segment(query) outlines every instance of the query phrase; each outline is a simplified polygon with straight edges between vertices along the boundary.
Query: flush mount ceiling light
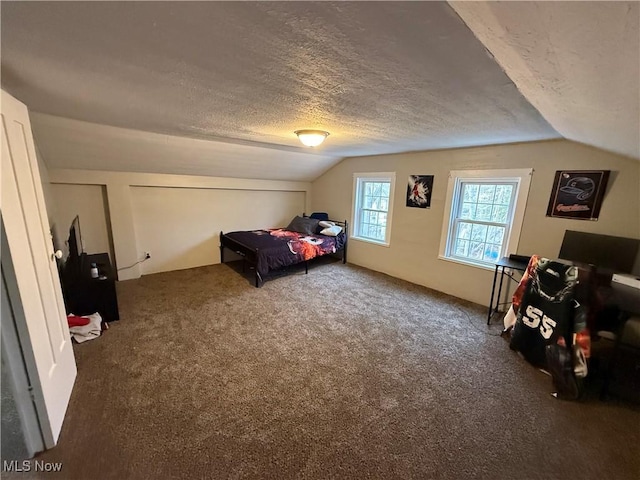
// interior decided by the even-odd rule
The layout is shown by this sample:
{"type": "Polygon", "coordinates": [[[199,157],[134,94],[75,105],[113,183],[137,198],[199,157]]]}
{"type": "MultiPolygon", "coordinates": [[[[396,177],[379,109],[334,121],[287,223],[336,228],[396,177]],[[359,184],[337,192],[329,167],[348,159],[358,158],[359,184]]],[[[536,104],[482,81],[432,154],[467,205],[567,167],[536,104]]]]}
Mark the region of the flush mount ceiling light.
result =
{"type": "Polygon", "coordinates": [[[313,147],[320,145],[330,133],[325,131],[319,130],[312,130],[306,129],[304,130],[298,130],[294,132],[298,137],[301,142],[306,146],[313,147]]]}

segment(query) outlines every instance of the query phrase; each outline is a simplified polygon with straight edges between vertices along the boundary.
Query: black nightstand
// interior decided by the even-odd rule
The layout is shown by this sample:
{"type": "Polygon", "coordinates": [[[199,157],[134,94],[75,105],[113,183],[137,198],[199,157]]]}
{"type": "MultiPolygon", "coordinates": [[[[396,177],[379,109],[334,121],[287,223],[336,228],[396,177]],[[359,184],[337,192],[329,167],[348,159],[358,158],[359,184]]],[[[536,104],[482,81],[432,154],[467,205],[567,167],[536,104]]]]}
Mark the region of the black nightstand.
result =
{"type": "Polygon", "coordinates": [[[80,264],[63,275],[63,289],[68,313],[72,312],[76,315],[88,315],[98,312],[104,321],[110,321],[119,320],[119,313],[115,283],[116,277],[107,252],[97,254],[83,255],[80,259],[80,264]],[[91,278],[91,263],[98,265],[99,278],[91,278]]]}

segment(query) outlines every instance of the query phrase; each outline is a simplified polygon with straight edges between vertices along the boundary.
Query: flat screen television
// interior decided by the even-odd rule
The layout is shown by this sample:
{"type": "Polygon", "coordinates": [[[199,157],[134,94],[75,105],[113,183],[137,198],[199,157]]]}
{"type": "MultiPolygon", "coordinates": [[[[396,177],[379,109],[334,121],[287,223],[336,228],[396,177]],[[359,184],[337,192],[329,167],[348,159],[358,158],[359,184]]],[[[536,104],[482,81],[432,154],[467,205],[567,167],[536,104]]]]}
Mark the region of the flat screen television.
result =
{"type": "Polygon", "coordinates": [[[598,234],[567,230],[560,249],[559,258],[579,264],[595,266],[599,270],[614,273],[628,273],[639,274],[640,264],[639,258],[640,246],[640,239],[629,238],[598,234]]]}

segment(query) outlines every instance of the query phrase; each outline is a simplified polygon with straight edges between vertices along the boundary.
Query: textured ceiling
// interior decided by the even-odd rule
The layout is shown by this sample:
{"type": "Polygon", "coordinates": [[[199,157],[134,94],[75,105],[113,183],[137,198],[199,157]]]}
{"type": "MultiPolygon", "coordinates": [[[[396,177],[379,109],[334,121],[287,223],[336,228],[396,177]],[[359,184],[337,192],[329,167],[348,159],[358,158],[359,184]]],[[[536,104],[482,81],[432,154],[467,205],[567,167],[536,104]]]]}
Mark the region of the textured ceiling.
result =
{"type": "Polygon", "coordinates": [[[566,138],[640,159],[640,2],[552,2],[450,2],[456,11],[488,49],[528,100],[558,132],[566,138]]]}
{"type": "MultiPolygon", "coordinates": [[[[34,111],[98,124],[220,142],[230,139],[282,147],[289,151],[303,151],[293,133],[298,128],[323,128],[332,134],[319,150],[327,167],[343,156],[374,154],[555,138],[559,136],[521,94],[447,3],[437,2],[10,2],[2,1],[2,85],[34,111]]],[[[213,155],[209,174],[218,175],[227,157],[213,155]]],[[[49,163],[47,148],[42,152],[49,163]]],[[[94,168],[109,169],[105,164],[94,168]]]]}
{"type": "Polygon", "coordinates": [[[45,157],[49,168],[123,171],[223,177],[249,178],[276,180],[310,181],[321,175],[329,166],[339,162],[338,158],[318,154],[309,149],[274,147],[243,142],[218,142],[139,131],[95,124],[37,113],[31,115],[32,128],[36,133],[39,152],[45,157]]]}

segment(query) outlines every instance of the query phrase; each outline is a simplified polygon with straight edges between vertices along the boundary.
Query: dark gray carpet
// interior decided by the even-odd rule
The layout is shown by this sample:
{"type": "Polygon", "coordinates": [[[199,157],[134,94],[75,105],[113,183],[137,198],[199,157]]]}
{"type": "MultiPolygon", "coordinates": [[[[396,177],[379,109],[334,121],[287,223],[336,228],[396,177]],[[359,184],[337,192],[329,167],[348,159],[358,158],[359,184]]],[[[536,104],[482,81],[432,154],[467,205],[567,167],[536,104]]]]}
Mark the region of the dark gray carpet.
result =
{"type": "Polygon", "coordinates": [[[486,309],[378,273],[339,263],[328,263],[267,282],[259,290],[233,266],[221,265],[153,275],[118,284],[121,318],[100,339],[75,346],[79,374],[58,447],[37,457],[41,460],[64,462],[63,478],[93,479],[158,478],[279,478],[560,479],[637,479],[640,475],[640,412],[620,399],[600,403],[593,394],[583,402],[566,402],[551,397],[551,380],[509,350],[497,327],[485,327],[486,309]]]}

